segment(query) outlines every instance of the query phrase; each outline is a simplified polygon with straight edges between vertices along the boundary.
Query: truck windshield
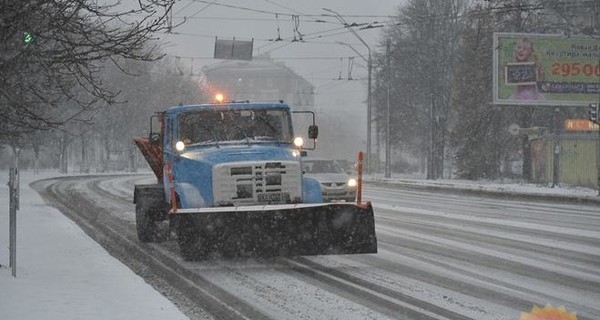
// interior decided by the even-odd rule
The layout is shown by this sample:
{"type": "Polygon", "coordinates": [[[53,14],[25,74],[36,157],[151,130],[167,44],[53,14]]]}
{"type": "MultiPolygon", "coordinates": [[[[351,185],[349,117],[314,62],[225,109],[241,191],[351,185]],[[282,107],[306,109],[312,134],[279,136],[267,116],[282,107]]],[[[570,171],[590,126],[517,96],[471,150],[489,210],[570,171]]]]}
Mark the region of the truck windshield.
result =
{"type": "Polygon", "coordinates": [[[292,139],[292,132],[290,121],[289,113],[284,110],[272,109],[274,110],[252,110],[244,109],[242,110],[207,110],[190,112],[180,115],[178,120],[179,128],[179,140],[183,141],[186,145],[194,145],[228,143],[279,142],[291,143],[292,139]]]}

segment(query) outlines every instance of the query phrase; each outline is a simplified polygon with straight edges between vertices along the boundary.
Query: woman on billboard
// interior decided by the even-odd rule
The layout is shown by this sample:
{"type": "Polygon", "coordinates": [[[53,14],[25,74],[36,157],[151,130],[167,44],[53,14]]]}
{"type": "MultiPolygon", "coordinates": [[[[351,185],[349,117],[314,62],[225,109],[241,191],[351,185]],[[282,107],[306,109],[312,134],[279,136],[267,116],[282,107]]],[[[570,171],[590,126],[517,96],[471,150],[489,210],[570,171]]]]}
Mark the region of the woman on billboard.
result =
{"type": "Polygon", "coordinates": [[[507,84],[511,84],[515,86],[515,90],[508,99],[512,100],[545,100],[545,96],[539,92],[537,84],[544,78],[542,66],[539,62],[539,57],[534,51],[534,47],[532,42],[528,37],[523,37],[517,41],[514,53],[514,57],[515,63],[507,63],[505,67],[506,69],[507,84]]]}

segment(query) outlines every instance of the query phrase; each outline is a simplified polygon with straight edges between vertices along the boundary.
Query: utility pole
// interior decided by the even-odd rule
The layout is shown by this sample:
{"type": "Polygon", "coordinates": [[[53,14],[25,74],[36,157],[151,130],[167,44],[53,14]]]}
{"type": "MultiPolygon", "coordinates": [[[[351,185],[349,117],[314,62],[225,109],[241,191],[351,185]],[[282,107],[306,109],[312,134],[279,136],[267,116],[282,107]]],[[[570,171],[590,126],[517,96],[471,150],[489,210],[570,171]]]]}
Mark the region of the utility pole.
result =
{"type": "Polygon", "coordinates": [[[82,123],[81,128],[81,137],[80,135],[81,141],[81,158],[80,173],[87,173],[86,154],[86,135],[83,128],[84,125],[82,123]]]}
{"type": "MultiPolygon", "coordinates": [[[[523,163],[522,176],[525,181],[530,182],[532,177],[531,166],[531,144],[527,135],[521,138],[521,144],[523,159],[523,163]]],[[[519,124],[522,128],[526,128],[530,127],[532,123],[531,118],[535,111],[535,106],[528,106],[522,105],[518,107],[519,109],[519,124]]],[[[524,20],[522,16],[523,12],[523,0],[518,0],[516,4],[515,17],[515,26],[517,32],[524,32],[524,20]]]]}
{"type": "Polygon", "coordinates": [[[9,264],[11,268],[12,277],[16,277],[16,260],[17,254],[16,250],[17,242],[17,217],[16,213],[19,208],[19,183],[18,168],[10,168],[8,187],[9,185],[9,264]]]}
{"type": "MultiPolygon", "coordinates": [[[[598,137],[597,146],[597,156],[596,160],[597,170],[597,181],[598,195],[600,198],[600,129],[599,127],[598,133],[599,133],[598,137]]],[[[600,121],[596,123],[600,125],[600,121]]],[[[600,102],[599,100],[599,104],[600,106],[600,102]]]]}
{"type": "Polygon", "coordinates": [[[386,142],[385,165],[385,178],[390,178],[391,176],[390,163],[391,159],[390,132],[390,120],[391,116],[390,109],[390,95],[391,79],[390,44],[390,39],[387,39],[386,46],[386,52],[387,84],[387,96],[386,129],[386,139],[385,144],[386,142]]]}
{"type": "MultiPolygon", "coordinates": [[[[598,103],[589,103],[589,121],[596,124],[600,125],[600,120],[599,116],[600,108],[600,95],[598,103]]],[[[596,144],[596,153],[597,180],[598,196],[600,196],[600,127],[597,133],[599,133],[598,140],[596,144]]]]}
{"type": "Polygon", "coordinates": [[[437,167],[434,160],[436,152],[435,137],[436,133],[435,114],[435,101],[433,93],[430,94],[431,100],[429,111],[429,119],[430,123],[429,138],[429,145],[428,156],[429,158],[427,162],[427,180],[435,180],[436,178],[435,170],[437,167]]]}
{"type": "MultiPolygon", "coordinates": [[[[371,174],[371,135],[372,127],[371,129],[372,115],[372,97],[371,99],[372,86],[371,88],[372,82],[371,80],[372,76],[372,68],[371,49],[368,44],[364,41],[339,13],[333,10],[326,8],[322,8],[323,10],[334,14],[334,15],[355,37],[367,48],[368,52],[367,66],[368,70],[368,82],[367,105],[367,136],[366,157],[365,161],[366,165],[366,173],[371,174]]],[[[359,54],[363,59],[365,58],[359,54]]]]}
{"type": "MultiPolygon", "coordinates": [[[[438,179],[437,170],[437,141],[436,136],[437,138],[436,124],[437,126],[436,117],[437,114],[436,109],[436,98],[434,95],[435,80],[434,79],[433,72],[430,68],[428,71],[429,77],[429,87],[431,103],[429,110],[430,135],[429,140],[429,154],[427,174],[427,179],[434,180],[438,179]]],[[[433,36],[434,30],[435,30],[434,25],[435,22],[433,17],[429,15],[428,20],[428,32],[429,36],[433,36]]]]}
{"type": "Polygon", "coordinates": [[[553,148],[553,181],[551,186],[552,188],[556,187],[560,187],[559,182],[559,171],[560,167],[559,165],[560,157],[560,134],[559,127],[560,127],[558,118],[560,109],[559,108],[555,108],[552,119],[553,148]]]}

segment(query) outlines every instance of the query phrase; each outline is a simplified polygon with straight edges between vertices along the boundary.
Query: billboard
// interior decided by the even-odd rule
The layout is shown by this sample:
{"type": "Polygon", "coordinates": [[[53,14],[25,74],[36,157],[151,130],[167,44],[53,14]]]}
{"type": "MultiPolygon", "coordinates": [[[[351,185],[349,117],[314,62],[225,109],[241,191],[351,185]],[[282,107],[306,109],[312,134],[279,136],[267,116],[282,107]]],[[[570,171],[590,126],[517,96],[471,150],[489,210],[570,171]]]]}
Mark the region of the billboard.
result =
{"type": "Polygon", "coordinates": [[[587,106],[590,102],[598,102],[600,94],[600,40],[589,37],[568,37],[560,35],[528,34],[518,33],[494,33],[493,103],[500,105],[537,105],[560,106],[587,106]]]}

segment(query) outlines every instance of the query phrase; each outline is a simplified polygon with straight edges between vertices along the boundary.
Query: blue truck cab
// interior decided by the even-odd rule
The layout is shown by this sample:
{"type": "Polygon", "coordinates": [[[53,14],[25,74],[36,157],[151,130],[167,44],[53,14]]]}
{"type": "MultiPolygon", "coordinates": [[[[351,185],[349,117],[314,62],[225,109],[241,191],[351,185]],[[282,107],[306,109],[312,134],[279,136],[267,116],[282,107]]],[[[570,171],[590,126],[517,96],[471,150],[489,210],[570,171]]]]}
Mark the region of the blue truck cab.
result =
{"type": "Polygon", "coordinates": [[[294,135],[290,107],[284,103],[264,103],[234,102],[230,103],[179,106],[171,107],[164,114],[164,136],[162,140],[163,160],[163,187],[167,203],[173,203],[171,198],[175,195],[178,208],[196,208],[272,204],[307,203],[321,203],[322,199],[319,183],[312,178],[302,178],[300,150],[293,145],[294,135]]]}

